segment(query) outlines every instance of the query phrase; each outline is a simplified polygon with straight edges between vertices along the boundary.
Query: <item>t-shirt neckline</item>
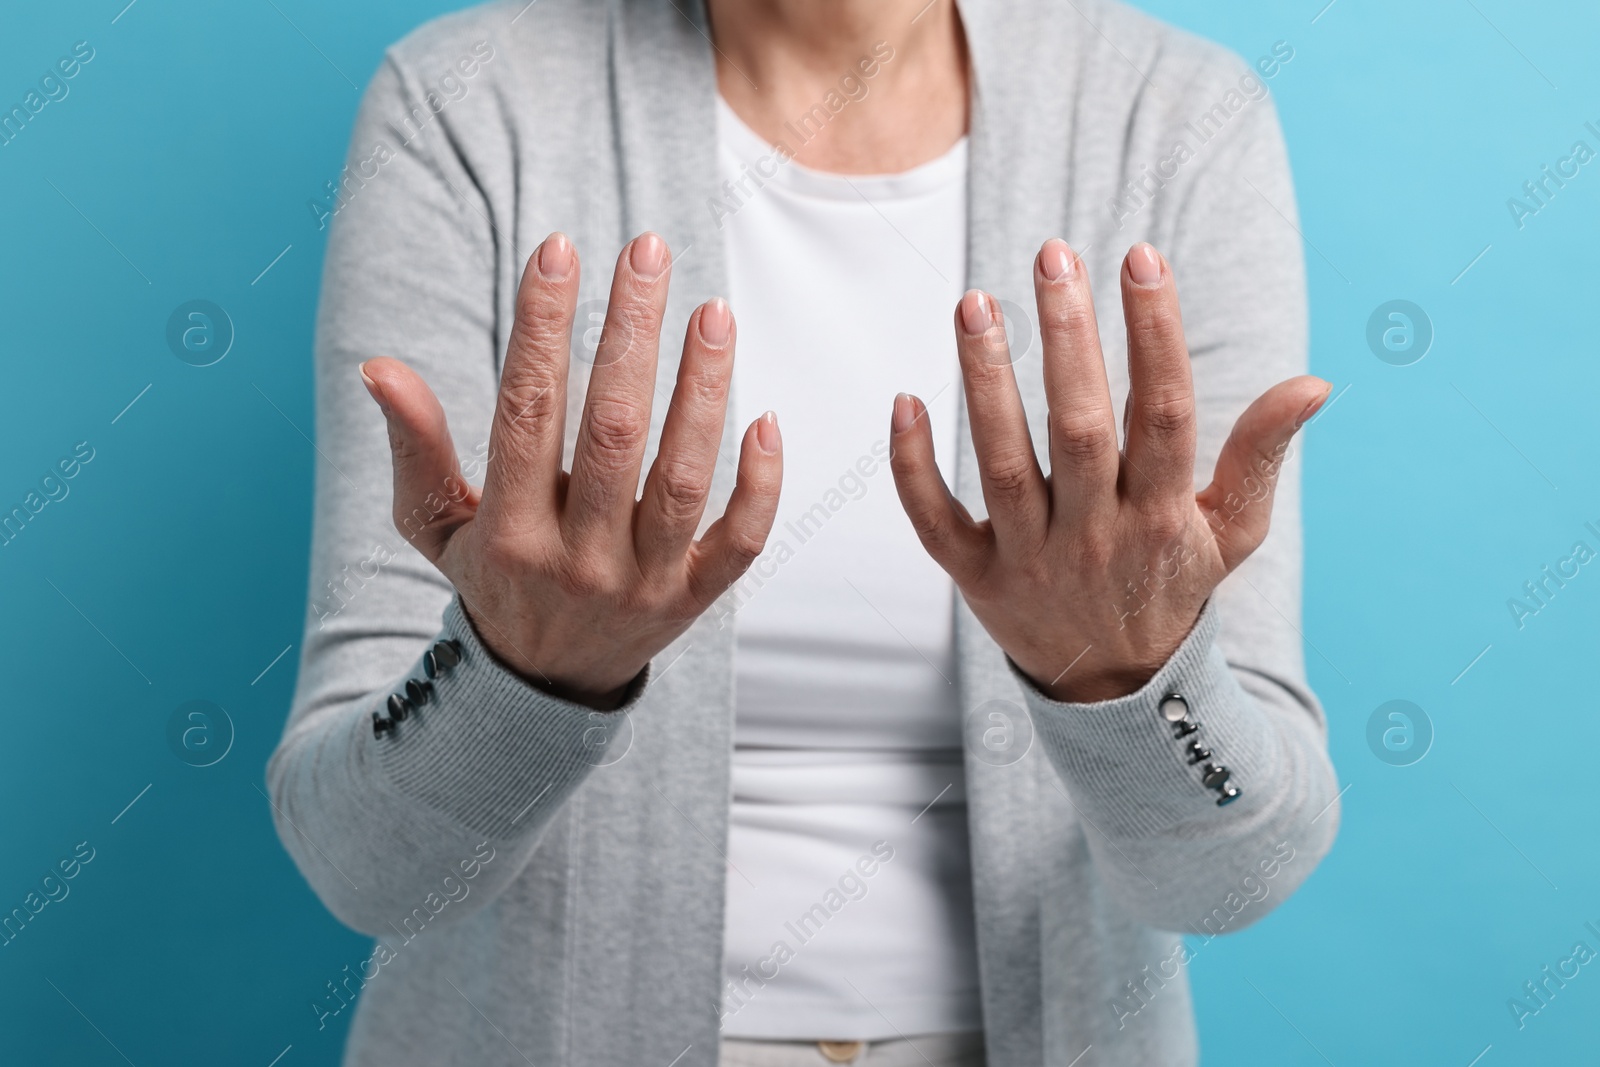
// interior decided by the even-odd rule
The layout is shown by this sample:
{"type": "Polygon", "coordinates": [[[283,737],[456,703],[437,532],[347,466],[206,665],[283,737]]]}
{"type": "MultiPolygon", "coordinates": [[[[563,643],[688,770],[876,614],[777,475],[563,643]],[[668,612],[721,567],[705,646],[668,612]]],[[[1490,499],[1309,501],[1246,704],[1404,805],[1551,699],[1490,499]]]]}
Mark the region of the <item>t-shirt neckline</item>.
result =
{"type": "Polygon", "coordinates": [[[950,149],[935,159],[898,173],[860,175],[829,172],[807,167],[792,160],[785,162],[778,148],[748,126],[719,93],[717,100],[717,127],[721,149],[756,171],[763,184],[777,184],[801,195],[827,199],[869,201],[913,198],[948,188],[951,184],[964,180],[967,167],[968,138],[964,134],[950,149]]]}

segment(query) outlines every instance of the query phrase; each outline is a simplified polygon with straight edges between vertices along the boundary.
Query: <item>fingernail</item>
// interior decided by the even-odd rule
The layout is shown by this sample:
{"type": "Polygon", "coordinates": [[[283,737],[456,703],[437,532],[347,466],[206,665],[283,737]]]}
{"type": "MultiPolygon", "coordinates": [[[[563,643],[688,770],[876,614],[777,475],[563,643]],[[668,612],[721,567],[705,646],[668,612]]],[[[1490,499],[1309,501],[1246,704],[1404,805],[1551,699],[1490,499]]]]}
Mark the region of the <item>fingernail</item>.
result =
{"type": "Polygon", "coordinates": [[[902,433],[909,429],[915,420],[915,405],[909,393],[901,392],[895,397],[892,416],[892,432],[896,434],[902,433]]]}
{"type": "Polygon", "coordinates": [[[1075,256],[1068,245],[1059,239],[1052,238],[1044,244],[1040,254],[1040,267],[1047,280],[1056,281],[1069,276],[1074,268],[1075,256]]]}
{"type": "Polygon", "coordinates": [[[1127,263],[1130,277],[1135,284],[1144,287],[1153,287],[1159,285],[1162,275],[1161,261],[1154,248],[1147,243],[1141,242],[1133,247],[1128,254],[1127,263]]]}
{"type": "Polygon", "coordinates": [[[389,412],[389,407],[381,387],[367,372],[367,365],[364,361],[358,368],[362,380],[367,390],[379,407],[382,412],[387,416],[389,412]]]}
{"type": "Polygon", "coordinates": [[[781,441],[775,413],[769,410],[757,419],[757,444],[766,455],[773,455],[778,452],[781,441]]]}
{"type": "Polygon", "coordinates": [[[542,276],[553,281],[560,281],[565,279],[572,266],[572,246],[564,234],[557,232],[547,237],[538,250],[537,257],[538,268],[542,276]]]}
{"type": "Polygon", "coordinates": [[[988,297],[982,290],[970,290],[963,296],[961,304],[961,314],[964,328],[968,334],[977,336],[984,334],[993,324],[988,297]]]}
{"type": "Polygon", "coordinates": [[[1305,425],[1324,405],[1332,391],[1332,383],[1325,383],[1326,387],[1321,395],[1306,405],[1296,421],[1295,426],[1297,430],[1305,425]]]}
{"type": "Polygon", "coordinates": [[[667,269],[667,249],[664,241],[657,235],[649,231],[634,240],[630,253],[630,265],[637,276],[646,281],[651,281],[657,278],[667,269]]]}
{"type": "Polygon", "coordinates": [[[699,322],[699,328],[703,341],[710,347],[721,347],[729,341],[731,333],[731,315],[727,304],[721,297],[714,298],[703,306],[699,322]]]}

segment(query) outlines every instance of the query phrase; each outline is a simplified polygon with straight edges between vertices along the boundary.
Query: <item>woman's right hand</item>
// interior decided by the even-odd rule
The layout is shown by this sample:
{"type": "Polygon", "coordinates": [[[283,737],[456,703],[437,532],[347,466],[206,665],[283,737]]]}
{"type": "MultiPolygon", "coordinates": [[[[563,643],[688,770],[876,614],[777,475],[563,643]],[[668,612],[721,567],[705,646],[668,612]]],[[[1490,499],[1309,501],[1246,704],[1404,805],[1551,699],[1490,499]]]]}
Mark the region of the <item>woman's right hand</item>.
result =
{"type": "Polygon", "coordinates": [[[756,419],[743,435],[736,484],[723,514],[696,540],[721,440],[733,364],[735,323],[721,298],[697,307],[689,320],[677,382],[654,462],[641,492],[636,494],[647,441],[671,256],[662,238],[646,232],[624,248],[618,260],[570,472],[562,470],[568,363],[579,276],[578,256],[563,234],[551,234],[528,261],[517,296],[515,322],[500,382],[484,488],[477,490],[461,474],[442,406],[422,379],[399,360],[378,357],[361,365],[362,378],[387,419],[394,469],[395,526],[452,582],[481,641],[509,668],[546,691],[597,708],[615,708],[641,670],[739,578],[762,550],[776,515],[781,479],[781,441],[773,412],[756,419]]]}

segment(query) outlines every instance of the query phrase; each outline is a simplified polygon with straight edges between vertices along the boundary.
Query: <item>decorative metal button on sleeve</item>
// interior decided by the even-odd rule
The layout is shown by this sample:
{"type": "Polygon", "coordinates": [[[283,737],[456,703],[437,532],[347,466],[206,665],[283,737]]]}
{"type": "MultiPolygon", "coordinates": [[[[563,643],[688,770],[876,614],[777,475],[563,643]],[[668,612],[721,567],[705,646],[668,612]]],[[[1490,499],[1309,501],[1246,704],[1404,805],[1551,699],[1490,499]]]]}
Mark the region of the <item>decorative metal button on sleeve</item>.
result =
{"type": "Polygon", "coordinates": [[[1159,703],[1158,709],[1163,719],[1172,726],[1174,739],[1190,738],[1185,748],[1186,761],[1192,766],[1199,766],[1202,785],[1218,793],[1217,806],[1224,806],[1239,798],[1243,791],[1231,781],[1232,773],[1228,767],[1213,760],[1213,753],[1196,737],[1190,737],[1200,731],[1202,725],[1189,717],[1189,705],[1186,698],[1176,692],[1167,694],[1159,703]]]}
{"type": "Polygon", "coordinates": [[[424,672],[428,679],[433,679],[448,671],[461,662],[460,644],[453,640],[445,640],[437,643],[423,657],[424,672]]]}
{"type": "Polygon", "coordinates": [[[426,679],[408,679],[404,685],[404,693],[391,693],[386,702],[387,717],[376,711],[372,713],[373,729],[375,738],[395,734],[397,724],[406,720],[416,710],[429,703],[434,693],[433,681],[447,673],[462,661],[460,644],[452,638],[437,641],[424,655],[421,661],[426,679]]]}

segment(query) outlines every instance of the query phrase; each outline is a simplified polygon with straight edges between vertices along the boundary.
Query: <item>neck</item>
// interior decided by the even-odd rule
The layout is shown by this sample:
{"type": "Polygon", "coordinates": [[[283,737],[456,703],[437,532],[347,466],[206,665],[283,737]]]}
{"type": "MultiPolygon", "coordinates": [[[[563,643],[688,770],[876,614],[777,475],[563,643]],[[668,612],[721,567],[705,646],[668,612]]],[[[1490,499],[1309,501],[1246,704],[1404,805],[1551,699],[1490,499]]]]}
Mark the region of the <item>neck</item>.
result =
{"type": "Polygon", "coordinates": [[[954,0],[707,0],[715,47],[719,91],[740,118],[772,143],[785,145],[802,165],[843,173],[890,173],[914,167],[947,151],[966,131],[968,86],[965,41],[954,0]]]}

